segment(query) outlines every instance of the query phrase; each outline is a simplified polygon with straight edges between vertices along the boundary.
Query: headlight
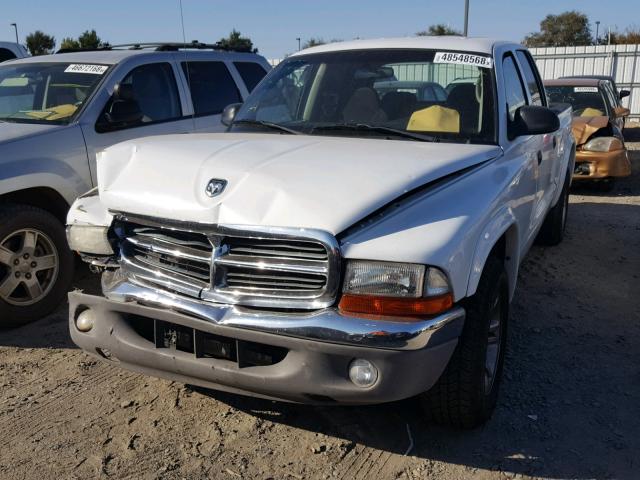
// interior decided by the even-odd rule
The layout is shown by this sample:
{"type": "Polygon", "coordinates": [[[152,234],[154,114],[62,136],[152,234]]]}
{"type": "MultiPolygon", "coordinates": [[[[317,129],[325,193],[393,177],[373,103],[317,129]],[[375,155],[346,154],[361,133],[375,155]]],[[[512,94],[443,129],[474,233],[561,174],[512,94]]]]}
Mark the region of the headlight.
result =
{"type": "Polygon", "coordinates": [[[453,304],[453,295],[446,275],[438,268],[415,264],[357,260],[351,260],[346,265],[342,296],[339,306],[340,311],[350,314],[376,315],[409,318],[423,317],[438,314],[450,308],[453,304]]]}
{"type": "Polygon", "coordinates": [[[76,225],[67,226],[67,238],[69,246],[72,251],[98,255],[111,255],[115,253],[108,239],[108,227],[102,226],[76,225]]]}
{"type": "Polygon", "coordinates": [[[606,152],[623,149],[623,144],[619,138],[613,137],[597,137],[588,141],[588,142],[581,148],[586,151],[599,152],[606,152]]]}

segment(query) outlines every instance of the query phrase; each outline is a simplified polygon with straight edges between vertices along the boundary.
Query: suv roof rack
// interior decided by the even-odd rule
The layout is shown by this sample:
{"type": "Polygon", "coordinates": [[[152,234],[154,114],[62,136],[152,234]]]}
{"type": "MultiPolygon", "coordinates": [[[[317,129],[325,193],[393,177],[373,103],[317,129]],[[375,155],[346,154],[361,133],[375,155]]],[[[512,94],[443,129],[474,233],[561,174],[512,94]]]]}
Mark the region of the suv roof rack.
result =
{"type": "Polygon", "coordinates": [[[202,50],[211,50],[230,51],[244,53],[257,53],[257,49],[239,48],[230,48],[218,42],[214,44],[207,44],[195,40],[189,43],[177,42],[157,42],[135,43],[120,44],[112,45],[107,43],[95,48],[61,48],[55,54],[64,53],[94,51],[127,50],[139,50],[148,49],[154,51],[174,51],[191,49],[202,50]]]}

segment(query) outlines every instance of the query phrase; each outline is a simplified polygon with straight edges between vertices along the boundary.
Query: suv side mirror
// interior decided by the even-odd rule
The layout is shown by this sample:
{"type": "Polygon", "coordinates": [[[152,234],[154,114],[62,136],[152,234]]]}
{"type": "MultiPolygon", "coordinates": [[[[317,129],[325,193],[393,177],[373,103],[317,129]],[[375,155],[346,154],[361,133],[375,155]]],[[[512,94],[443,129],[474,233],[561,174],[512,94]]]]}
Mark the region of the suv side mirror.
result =
{"type": "Polygon", "coordinates": [[[622,99],[629,96],[630,95],[630,91],[628,90],[620,90],[619,94],[619,98],[622,99]]]}
{"type": "Polygon", "coordinates": [[[554,132],[559,129],[560,123],[557,114],[547,107],[541,106],[529,106],[521,106],[516,112],[514,121],[512,124],[512,138],[519,136],[545,134],[554,132]]]}
{"type": "Polygon", "coordinates": [[[620,118],[626,117],[630,115],[630,109],[620,106],[614,108],[613,112],[615,116],[615,117],[620,118]]]}
{"type": "Polygon", "coordinates": [[[227,106],[223,111],[221,117],[221,123],[227,127],[231,126],[236,115],[243,103],[235,103],[227,106]]]}

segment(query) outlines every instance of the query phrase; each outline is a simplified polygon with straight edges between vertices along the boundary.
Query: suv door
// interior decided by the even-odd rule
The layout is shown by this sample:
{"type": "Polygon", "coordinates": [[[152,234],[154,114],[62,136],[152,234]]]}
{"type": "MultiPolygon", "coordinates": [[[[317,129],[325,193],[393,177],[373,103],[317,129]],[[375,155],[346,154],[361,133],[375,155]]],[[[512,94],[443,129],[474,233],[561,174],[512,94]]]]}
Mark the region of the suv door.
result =
{"type": "Polygon", "coordinates": [[[241,103],[244,99],[226,63],[220,60],[190,60],[181,62],[181,66],[191,97],[193,107],[195,130],[202,132],[219,132],[225,129],[221,122],[221,114],[226,106],[235,103],[241,103]]]}
{"type": "Polygon", "coordinates": [[[94,184],[96,183],[95,172],[95,156],[96,152],[116,143],[134,138],[153,135],[190,132],[193,128],[192,118],[183,116],[180,96],[173,67],[170,62],[159,62],[135,66],[118,82],[120,87],[120,97],[110,96],[94,124],[84,124],[83,127],[94,184]],[[139,109],[139,115],[132,114],[130,119],[117,121],[116,110],[121,107],[124,101],[128,109],[139,109]]]}

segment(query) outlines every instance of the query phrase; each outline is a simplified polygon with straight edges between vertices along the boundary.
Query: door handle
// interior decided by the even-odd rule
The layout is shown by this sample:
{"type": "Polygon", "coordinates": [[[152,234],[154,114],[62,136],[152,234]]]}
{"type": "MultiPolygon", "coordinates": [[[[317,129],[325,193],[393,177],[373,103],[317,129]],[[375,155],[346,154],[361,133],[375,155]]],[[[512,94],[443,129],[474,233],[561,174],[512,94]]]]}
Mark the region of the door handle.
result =
{"type": "Polygon", "coordinates": [[[543,155],[542,157],[542,153],[543,152],[539,151],[537,153],[537,161],[538,165],[540,165],[542,161],[543,155]]]}

